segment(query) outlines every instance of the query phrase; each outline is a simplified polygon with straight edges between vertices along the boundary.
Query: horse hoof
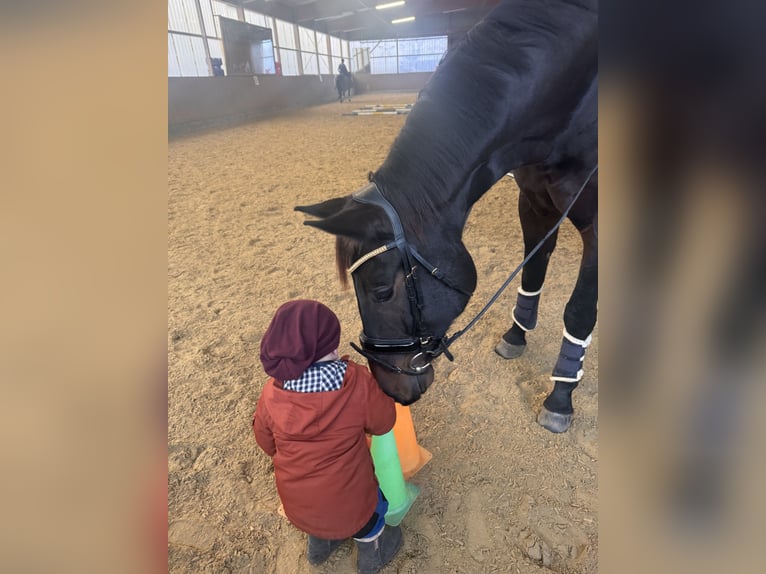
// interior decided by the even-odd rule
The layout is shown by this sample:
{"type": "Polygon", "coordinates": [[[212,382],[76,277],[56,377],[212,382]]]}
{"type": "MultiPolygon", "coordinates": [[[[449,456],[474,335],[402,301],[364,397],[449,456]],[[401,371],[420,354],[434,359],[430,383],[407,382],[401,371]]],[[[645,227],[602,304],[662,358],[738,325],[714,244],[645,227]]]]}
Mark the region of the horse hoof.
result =
{"type": "Polygon", "coordinates": [[[505,359],[514,359],[520,357],[523,353],[527,345],[512,345],[502,338],[495,348],[496,353],[505,359]]]}
{"type": "Polygon", "coordinates": [[[543,406],[537,418],[537,422],[546,429],[554,433],[562,433],[568,430],[571,424],[572,416],[571,414],[562,414],[551,412],[543,406]]]}

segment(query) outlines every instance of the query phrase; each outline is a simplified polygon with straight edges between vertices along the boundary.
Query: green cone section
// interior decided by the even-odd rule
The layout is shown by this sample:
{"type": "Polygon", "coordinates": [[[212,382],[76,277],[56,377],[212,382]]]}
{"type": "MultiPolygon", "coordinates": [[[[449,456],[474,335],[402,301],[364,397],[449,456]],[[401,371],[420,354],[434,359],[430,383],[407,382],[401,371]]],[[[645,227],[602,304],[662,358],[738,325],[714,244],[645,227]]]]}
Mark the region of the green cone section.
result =
{"type": "Polygon", "coordinates": [[[380,487],[389,503],[389,507],[385,517],[386,524],[393,526],[398,526],[409,510],[420,491],[418,487],[406,482],[403,475],[393,430],[381,436],[372,436],[371,453],[375,467],[375,471],[380,487]]]}

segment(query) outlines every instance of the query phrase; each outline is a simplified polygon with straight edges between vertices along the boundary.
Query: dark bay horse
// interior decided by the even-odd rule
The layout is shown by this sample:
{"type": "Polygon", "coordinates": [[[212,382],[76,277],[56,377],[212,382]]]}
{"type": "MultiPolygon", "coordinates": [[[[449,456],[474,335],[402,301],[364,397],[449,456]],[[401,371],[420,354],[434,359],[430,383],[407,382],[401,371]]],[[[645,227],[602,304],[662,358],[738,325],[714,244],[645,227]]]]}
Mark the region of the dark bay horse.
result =
{"type": "Polygon", "coordinates": [[[354,84],[354,80],[351,74],[342,74],[337,75],[335,81],[336,90],[338,91],[339,100],[342,104],[344,97],[350,102],[351,96],[351,91],[354,84]]]}
{"type": "MultiPolygon", "coordinates": [[[[361,350],[383,390],[404,405],[417,401],[435,379],[430,360],[443,353],[451,359],[446,331],[464,309],[477,283],[476,268],[460,237],[472,205],[505,174],[513,170],[520,191],[518,209],[527,255],[544,237],[579,193],[567,215],[582,236],[583,252],[578,279],[564,311],[564,330],[559,357],[552,371],[553,386],[538,417],[538,422],[553,433],[568,429],[573,413],[571,394],[583,376],[583,360],[597,317],[597,177],[593,177],[597,164],[597,1],[511,0],[502,2],[457,45],[452,47],[421,93],[381,167],[369,176],[369,183],[353,195],[295,209],[318,218],[304,223],[337,236],[337,261],[342,282],[351,273],[363,326],[361,350]]],[[[517,358],[526,347],[526,333],[535,327],[539,302],[550,255],[555,248],[557,233],[553,233],[525,266],[512,315],[513,322],[494,350],[506,359],[517,358]]]]}

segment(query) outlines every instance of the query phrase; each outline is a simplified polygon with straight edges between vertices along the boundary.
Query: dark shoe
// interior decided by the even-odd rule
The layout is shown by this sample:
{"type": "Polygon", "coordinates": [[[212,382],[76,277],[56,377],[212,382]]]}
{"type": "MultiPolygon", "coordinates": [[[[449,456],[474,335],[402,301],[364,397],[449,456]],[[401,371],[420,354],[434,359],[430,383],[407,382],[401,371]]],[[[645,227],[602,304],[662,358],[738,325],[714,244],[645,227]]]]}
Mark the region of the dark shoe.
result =
{"type": "Polygon", "coordinates": [[[402,535],[400,526],[386,526],[380,536],[374,540],[369,542],[363,542],[355,541],[358,548],[357,568],[358,574],[375,574],[393,559],[401,547],[402,543],[402,535]]]}
{"type": "Polygon", "coordinates": [[[343,539],[339,540],[327,540],[308,535],[307,553],[307,557],[310,564],[314,565],[318,565],[324,562],[329,558],[333,551],[339,547],[344,541],[343,539]]]}

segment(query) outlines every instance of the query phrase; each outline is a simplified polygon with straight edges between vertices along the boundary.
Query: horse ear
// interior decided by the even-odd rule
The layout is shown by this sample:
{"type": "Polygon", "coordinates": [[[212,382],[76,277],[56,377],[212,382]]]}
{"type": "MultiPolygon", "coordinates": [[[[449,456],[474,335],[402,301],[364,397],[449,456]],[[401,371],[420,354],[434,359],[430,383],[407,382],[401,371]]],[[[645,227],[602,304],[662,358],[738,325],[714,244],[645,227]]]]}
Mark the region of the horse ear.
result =
{"type": "Polygon", "coordinates": [[[342,197],[327,200],[323,202],[306,206],[298,206],[294,207],[294,210],[310,215],[321,218],[326,218],[331,216],[340,212],[349,200],[349,197],[342,197]]]}
{"type": "Polygon", "coordinates": [[[375,206],[351,202],[340,211],[322,219],[304,221],[304,225],[313,227],[334,235],[346,237],[357,240],[363,240],[371,235],[374,229],[381,227],[376,223],[381,220],[381,210],[375,206]]]}
{"type": "Polygon", "coordinates": [[[347,210],[327,218],[318,220],[310,220],[304,221],[304,225],[310,226],[335,235],[349,237],[353,239],[361,239],[364,233],[359,226],[359,219],[347,210]]]}

